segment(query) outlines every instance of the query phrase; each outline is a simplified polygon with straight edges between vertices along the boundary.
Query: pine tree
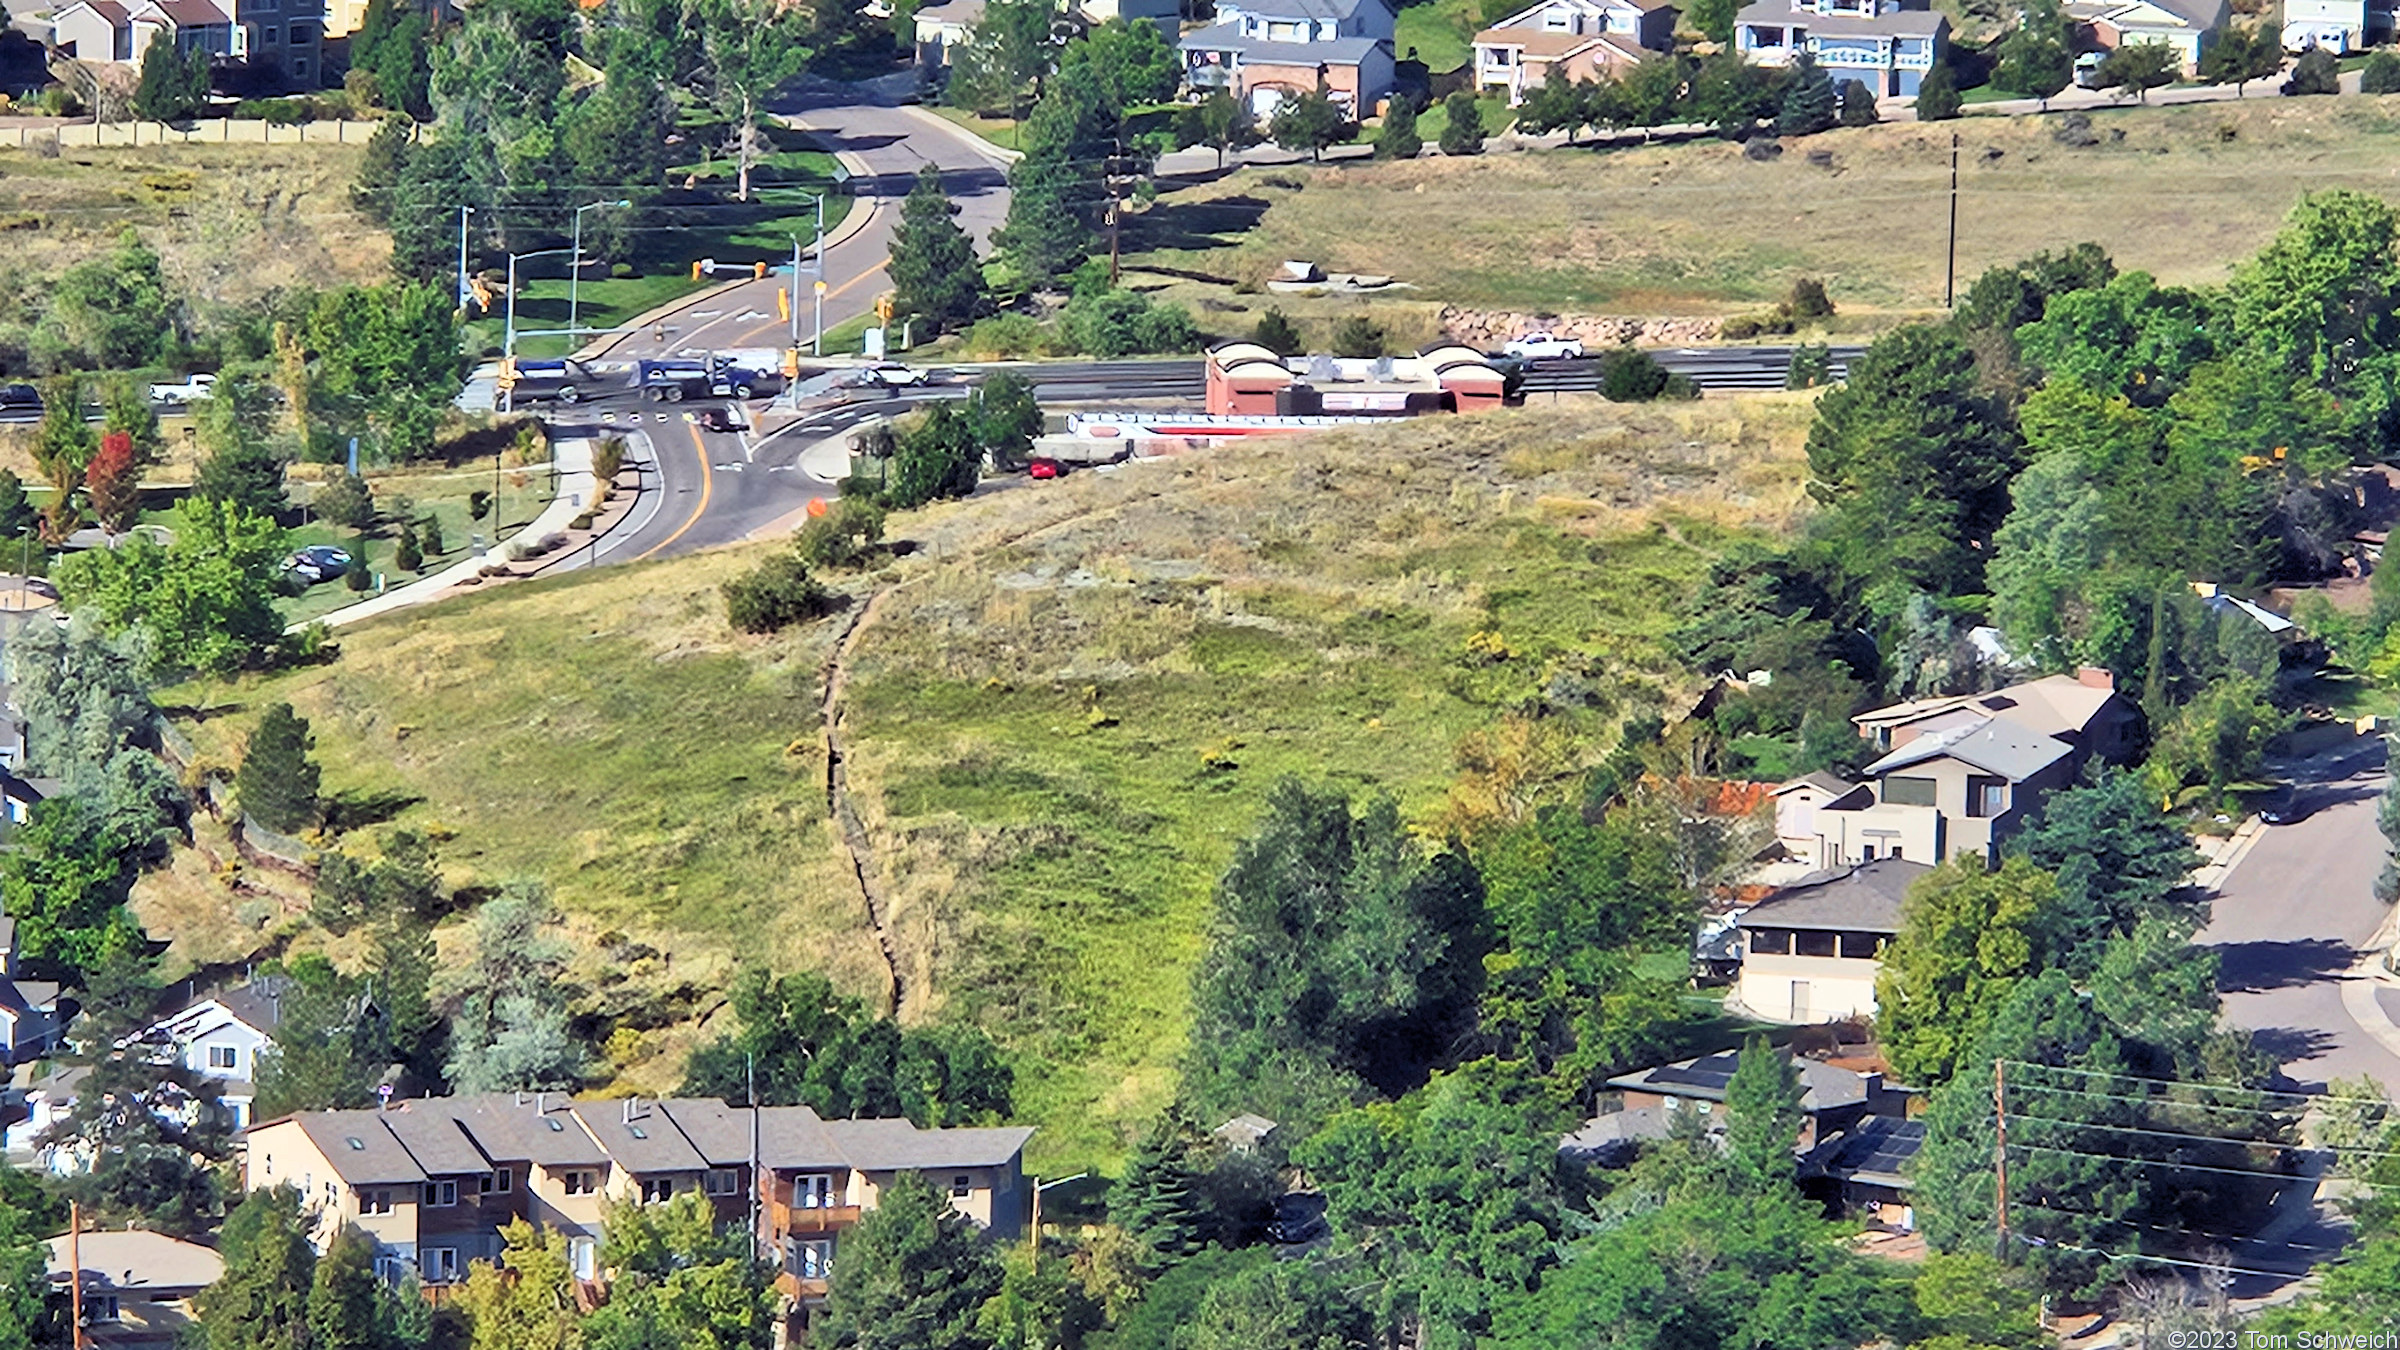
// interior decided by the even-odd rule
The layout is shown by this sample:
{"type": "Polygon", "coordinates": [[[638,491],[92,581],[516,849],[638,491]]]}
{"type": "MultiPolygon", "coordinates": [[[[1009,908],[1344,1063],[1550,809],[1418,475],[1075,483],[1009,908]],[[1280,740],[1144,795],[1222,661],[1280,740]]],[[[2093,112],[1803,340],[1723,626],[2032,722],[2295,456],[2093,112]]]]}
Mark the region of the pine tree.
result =
{"type": "Polygon", "coordinates": [[[1303,341],[1295,326],[1279,309],[1269,308],[1258,320],[1253,330],[1252,342],[1282,356],[1300,355],[1304,350],[1303,341]]]}
{"type": "Polygon", "coordinates": [[[413,525],[403,523],[399,529],[395,545],[394,565],[397,569],[412,573],[421,571],[424,564],[423,552],[413,525]]]}
{"type": "Polygon", "coordinates": [[[194,1299],[206,1350],[250,1350],[307,1343],[311,1286],[315,1263],[306,1238],[299,1194],[290,1186],[279,1186],[252,1191],[226,1219],[219,1244],[224,1264],[223,1276],[194,1299]]]}
{"type": "Polygon", "coordinates": [[[135,115],[149,121],[178,121],[192,116],[208,93],[208,58],[204,52],[182,53],[174,41],[153,41],[145,48],[133,100],[135,115]]]}
{"type": "Polygon", "coordinates": [[[237,774],[237,792],[244,813],[269,829],[286,834],[306,828],[316,820],[320,768],[308,755],[313,746],[307,721],[297,716],[289,703],[278,703],[268,706],[252,734],[237,774]]]}
{"type": "Polygon", "coordinates": [[[1446,121],[1440,137],[1440,149],[1445,156],[1477,155],[1483,152],[1484,134],[1479,103],[1473,93],[1463,89],[1452,93],[1443,103],[1446,121]]]}
{"type": "Polygon", "coordinates": [[[1795,1177],[1795,1150],[1802,1122],[1802,1089],[1797,1069],[1787,1054],[1772,1047],[1763,1035],[1752,1035],[1744,1045],[1727,1088],[1727,1150],[1736,1186],[1754,1195],[1789,1185],[1795,1177]]]}
{"type": "Polygon", "coordinates": [[[1161,1116],[1127,1162],[1125,1174],[1109,1194],[1109,1218],[1138,1243],[1145,1265],[1155,1273],[1196,1252],[1202,1246],[1207,1217],[1201,1200],[1200,1175],[1190,1159],[1198,1138],[1187,1119],[1173,1111],[1161,1116]]]}
{"type": "Polygon", "coordinates": [[[844,1235],[839,1260],[834,1263],[821,1331],[826,1344],[862,1350],[982,1350],[990,1344],[977,1325],[980,1308],[1000,1287],[1003,1271],[974,1223],[957,1213],[921,1174],[905,1173],[881,1194],[880,1204],[844,1235]]]}
{"type": "Polygon", "coordinates": [[[379,1350],[379,1284],[374,1271],[371,1244],[355,1231],[344,1231],[334,1242],[316,1268],[307,1302],[307,1321],[311,1350],[379,1350]]]}
{"type": "Polygon", "coordinates": [[[1838,121],[1837,96],[1831,79],[1810,54],[1803,52],[1789,66],[1786,92],[1777,119],[1777,129],[1783,135],[1798,136],[1818,133],[1832,128],[1838,121]]]}
{"type": "Polygon", "coordinates": [[[1872,93],[1862,81],[1850,80],[1840,84],[1839,121],[1843,127],[1859,127],[1875,125],[1879,119],[1877,104],[1872,93]]]}
{"type": "Polygon", "coordinates": [[[1412,96],[1396,93],[1392,97],[1375,142],[1374,153],[1378,159],[1395,160],[1416,159],[1421,152],[1424,142],[1417,125],[1417,108],[1412,96]]]}
{"type": "Polygon", "coordinates": [[[49,1319],[47,1309],[47,1253],[34,1217],[11,1204],[0,1203],[0,1346],[15,1350],[48,1344],[49,1319]]]}
{"type": "Polygon", "coordinates": [[[905,200],[890,246],[889,269],[895,289],[894,304],[897,311],[926,320],[928,338],[972,320],[985,301],[983,275],[968,236],[953,221],[959,210],[945,194],[938,169],[928,163],[905,200]]]}
{"type": "Polygon", "coordinates": [[[1950,120],[1959,116],[1964,103],[1947,65],[1938,61],[1923,78],[1914,104],[1917,120],[1922,121],[1950,120]]]}

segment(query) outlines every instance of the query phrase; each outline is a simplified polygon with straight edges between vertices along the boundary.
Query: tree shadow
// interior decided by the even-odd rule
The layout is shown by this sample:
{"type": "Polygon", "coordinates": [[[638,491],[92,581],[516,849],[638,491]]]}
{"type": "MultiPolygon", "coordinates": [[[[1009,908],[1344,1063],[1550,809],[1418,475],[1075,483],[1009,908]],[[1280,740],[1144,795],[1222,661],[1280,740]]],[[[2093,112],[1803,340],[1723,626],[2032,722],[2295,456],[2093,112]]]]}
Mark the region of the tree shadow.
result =
{"type": "Polygon", "coordinates": [[[390,821],[409,807],[425,801],[422,796],[396,791],[375,791],[356,789],[346,789],[322,800],[325,825],[336,832],[347,832],[390,821]]]}
{"type": "Polygon", "coordinates": [[[1162,199],[1143,211],[1126,216],[1127,249],[1136,252],[1164,249],[1194,251],[1232,247],[1235,241],[1222,236],[1245,234],[1255,229],[1273,203],[1263,198],[1245,195],[1182,203],[1162,199]]]}
{"type": "Polygon", "coordinates": [[[2319,1028],[2293,1027],[2259,1028],[2252,1033],[2253,1046],[2282,1064],[2314,1058],[2335,1048],[2337,1043],[2331,1033],[2319,1028]]]}
{"type": "Polygon", "coordinates": [[[2325,981],[2348,969],[2358,959],[2358,952],[2347,943],[2327,938],[2312,938],[2293,941],[2258,941],[2214,945],[2220,963],[2218,982],[2220,993],[2250,993],[2292,988],[2325,981]]]}

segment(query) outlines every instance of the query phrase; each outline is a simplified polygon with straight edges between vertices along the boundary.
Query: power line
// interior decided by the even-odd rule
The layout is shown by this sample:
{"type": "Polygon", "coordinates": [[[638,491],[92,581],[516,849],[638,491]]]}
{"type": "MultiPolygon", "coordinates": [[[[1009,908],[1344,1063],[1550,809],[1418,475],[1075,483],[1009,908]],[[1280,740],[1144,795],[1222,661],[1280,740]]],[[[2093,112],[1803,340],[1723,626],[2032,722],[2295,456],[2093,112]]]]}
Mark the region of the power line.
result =
{"type": "Polygon", "coordinates": [[[2125,1126],[2047,1116],[2031,1116],[2013,1112],[2006,1117],[2012,1121],[2063,1125],[2079,1129],[2090,1129],[2248,1147],[2292,1149],[2304,1149],[2310,1146],[2290,1141],[2205,1135],[2175,1131],[2166,1131],[2134,1126],[2125,1126]]]}
{"type": "MultiPolygon", "coordinates": [[[[2109,1100],[2150,1107],[2198,1111],[2233,1112],[2247,1115],[2272,1114],[2288,1111],[2289,1107],[2242,1106],[2203,1102],[2180,1101],[2161,1097],[2139,1097],[2101,1092],[2096,1090],[2027,1083],[2018,1085],[2022,1090],[2048,1094],[2109,1100]]],[[[2345,1098],[2338,1100],[2364,1102],[2378,1099],[2345,1098]]]]}
{"type": "MultiPolygon", "coordinates": [[[[2057,1207],[2032,1202],[2018,1201],[2018,1208],[2059,1215],[2091,1218],[2122,1227],[2150,1232],[2199,1237],[2249,1244],[2258,1240],[2252,1235],[2223,1233],[2205,1229],[2168,1227],[2160,1225],[2140,1224],[2091,1211],[2057,1207]]],[[[2320,1250],[2289,1242],[2280,1242],[2272,1245],[2297,1251],[2313,1251],[2320,1250]]]]}
{"type": "Polygon", "coordinates": [[[2020,1149],[2136,1166],[2161,1167],[2180,1170],[2255,1177],[2283,1181],[2293,1180],[2296,1174],[2248,1169],[2240,1169],[2162,1159],[2147,1159],[2133,1156],[2102,1153],[2037,1144],[2012,1145],[2020,1149]]]}

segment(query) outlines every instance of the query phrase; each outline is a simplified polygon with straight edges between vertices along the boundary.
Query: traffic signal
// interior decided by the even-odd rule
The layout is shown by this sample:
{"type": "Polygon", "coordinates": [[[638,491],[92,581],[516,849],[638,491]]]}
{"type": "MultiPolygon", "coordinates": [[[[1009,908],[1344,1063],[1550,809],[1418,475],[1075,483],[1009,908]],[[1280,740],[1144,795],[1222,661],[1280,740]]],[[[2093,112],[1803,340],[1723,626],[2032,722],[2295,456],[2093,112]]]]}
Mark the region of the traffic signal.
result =
{"type": "Polygon", "coordinates": [[[500,362],[496,382],[503,389],[512,386],[518,379],[515,355],[505,355],[500,362]]]}
{"type": "Polygon", "coordinates": [[[791,299],[788,289],[779,289],[775,292],[778,314],[778,318],[782,320],[789,320],[791,299]]]}
{"type": "Polygon", "coordinates": [[[799,353],[797,348],[788,348],[783,351],[781,362],[781,372],[787,380],[797,379],[799,374],[799,353]]]}
{"type": "Polygon", "coordinates": [[[696,283],[701,280],[705,264],[701,261],[695,260],[692,265],[691,272],[691,280],[696,283]]]}
{"type": "Polygon", "coordinates": [[[768,274],[768,266],[764,261],[753,263],[753,280],[764,280],[768,274]]]}
{"type": "Polygon", "coordinates": [[[880,321],[888,324],[894,312],[893,298],[887,294],[879,298],[875,307],[875,311],[880,321]]]}

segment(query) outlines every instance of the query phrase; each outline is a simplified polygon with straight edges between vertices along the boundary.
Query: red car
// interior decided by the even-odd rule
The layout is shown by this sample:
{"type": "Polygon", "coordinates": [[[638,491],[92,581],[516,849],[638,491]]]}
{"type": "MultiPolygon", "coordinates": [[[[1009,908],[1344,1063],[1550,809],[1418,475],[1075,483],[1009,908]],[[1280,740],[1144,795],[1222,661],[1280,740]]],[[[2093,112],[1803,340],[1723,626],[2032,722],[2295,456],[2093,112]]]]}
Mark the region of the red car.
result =
{"type": "Polygon", "coordinates": [[[1029,478],[1041,480],[1054,479],[1064,476],[1065,468],[1058,460],[1047,458],[1035,458],[1028,462],[1027,471],[1029,478]]]}

